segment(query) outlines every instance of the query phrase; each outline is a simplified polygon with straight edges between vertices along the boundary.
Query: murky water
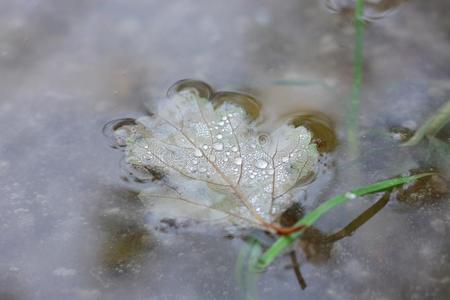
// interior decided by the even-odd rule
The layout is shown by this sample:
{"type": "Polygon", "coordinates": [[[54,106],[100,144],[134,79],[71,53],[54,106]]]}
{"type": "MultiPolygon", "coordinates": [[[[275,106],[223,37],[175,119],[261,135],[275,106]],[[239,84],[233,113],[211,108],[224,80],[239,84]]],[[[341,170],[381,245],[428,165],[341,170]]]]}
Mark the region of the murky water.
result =
{"type": "MultiPolygon", "coordinates": [[[[193,232],[168,220],[155,227],[134,192],[142,185],[120,167],[121,152],[111,149],[101,130],[109,120],[146,114],[145,101],[164,98],[166,91],[174,82],[184,78],[201,79],[218,90],[235,90],[251,94],[261,102],[261,126],[269,132],[281,121],[300,113],[321,112],[334,124],[339,142],[344,138],[346,105],[352,82],[353,28],[345,1],[258,1],[254,0],[210,1],[106,1],[8,0],[0,2],[0,124],[3,129],[0,145],[0,231],[0,299],[241,299],[242,292],[234,277],[234,263],[244,243],[240,237],[232,238],[211,227],[193,232]]],[[[445,181],[436,180],[423,186],[443,192],[427,194],[428,203],[411,189],[400,195],[403,202],[393,199],[351,236],[335,241],[331,249],[315,249],[314,242],[317,236],[335,233],[381,197],[364,198],[338,209],[318,224],[302,243],[303,250],[297,253],[306,288],[302,290],[294,273],[289,255],[280,258],[262,275],[257,285],[261,299],[447,299],[450,294],[450,209],[445,181]]],[[[384,137],[390,128],[415,129],[450,97],[450,54],[448,1],[392,1],[401,4],[397,9],[386,4],[386,12],[368,16],[367,20],[382,18],[366,27],[363,99],[361,118],[361,157],[349,164],[342,142],[334,150],[335,162],[310,187],[303,205],[307,211],[331,196],[357,186],[403,173],[415,168],[442,167],[439,163],[426,158],[426,148],[398,148],[398,139],[384,137]]],[[[448,138],[448,129],[444,129],[442,138],[448,138]]]]}

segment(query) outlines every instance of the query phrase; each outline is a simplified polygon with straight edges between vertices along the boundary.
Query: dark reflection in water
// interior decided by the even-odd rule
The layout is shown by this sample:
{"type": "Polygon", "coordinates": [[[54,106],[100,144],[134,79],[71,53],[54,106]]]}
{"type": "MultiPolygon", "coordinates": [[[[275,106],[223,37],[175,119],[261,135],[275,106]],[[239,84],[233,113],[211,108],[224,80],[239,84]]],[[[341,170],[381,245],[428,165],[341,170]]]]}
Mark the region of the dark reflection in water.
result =
{"type": "Polygon", "coordinates": [[[105,243],[103,253],[101,254],[102,260],[102,265],[110,271],[117,274],[130,272],[137,273],[142,262],[145,258],[144,254],[150,250],[152,246],[152,242],[148,230],[143,227],[136,224],[133,226],[116,226],[119,228],[112,228],[109,226],[105,229],[108,235],[107,240],[105,243]]]}
{"type": "Polygon", "coordinates": [[[237,104],[243,107],[251,117],[251,118],[255,120],[259,118],[261,108],[261,104],[255,99],[252,96],[241,93],[233,92],[217,92],[211,100],[215,106],[219,106],[226,101],[232,103],[237,104]]]}
{"type": "Polygon", "coordinates": [[[289,117],[289,121],[294,127],[303,126],[307,128],[313,133],[314,141],[317,145],[317,148],[320,153],[324,153],[331,152],[335,149],[338,143],[336,134],[331,120],[327,116],[322,113],[315,112],[317,113],[298,113],[289,117]]]}
{"type": "Polygon", "coordinates": [[[106,287],[112,286],[121,280],[135,280],[144,270],[142,269],[146,266],[155,243],[154,239],[149,230],[145,225],[145,221],[142,206],[135,192],[124,190],[116,190],[117,194],[123,196],[104,201],[97,213],[99,234],[101,238],[96,255],[98,263],[90,269],[90,274],[102,285],[106,287]]]}
{"type": "MultiPolygon", "coordinates": [[[[439,174],[429,176],[418,180],[414,183],[408,185],[397,193],[397,198],[399,202],[404,203],[413,207],[428,207],[442,202],[449,199],[450,193],[450,181],[439,174]]],[[[424,170],[413,170],[409,173],[416,174],[424,170]]],[[[434,171],[432,170],[426,170],[429,171],[434,171]]]]}

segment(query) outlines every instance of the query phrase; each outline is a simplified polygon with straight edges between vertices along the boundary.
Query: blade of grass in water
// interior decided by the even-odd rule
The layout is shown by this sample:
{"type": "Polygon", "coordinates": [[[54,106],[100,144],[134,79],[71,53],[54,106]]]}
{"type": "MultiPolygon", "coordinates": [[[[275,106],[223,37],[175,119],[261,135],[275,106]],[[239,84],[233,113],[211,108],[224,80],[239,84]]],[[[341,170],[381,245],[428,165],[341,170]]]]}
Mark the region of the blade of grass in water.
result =
{"type": "Polygon", "coordinates": [[[302,87],[313,86],[318,86],[322,88],[332,94],[336,94],[336,90],[331,86],[325,82],[317,80],[299,80],[289,79],[286,79],[282,80],[277,80],[272,83],[276,85],[289,86],[298,86],[302,87]]]}
{"type": "Polygon", "coordinates": [[[253,299],[257,299],[257,292],[256,283],[258,279],[258,274],[255,273],[252,268],[256,264],[258,259],[262,253],[262,247],[258,239],[253,237],[251,237],[246,243],[240,253],[237,260],[235,268],[235,276],[237,280],[243,291],[244,300],[245,299],[249,300],[253,299]]]}
{"type": "Polygon", "coordinates": [[[426,135],[433,136],[437,134],[450,120],[450,101],[447,101],[440,109],[423,124],[407,142],[402,145],[405,146],[413,146],[420,142],[426,135]]]}
{"type": "Polygon", "coordinates": [[[353,77],[353,81],[351,97],[350,110],[347,118],[348,120],[348,129],[347,129],[349,148],[349,152],[351,156],[357,156],[359,149],[358,133],[359,123],[358,119],[361,105],[360,103],[362,80],[364,57],[364,4],[364,0],[357,0],[355,8],[354,19],[355,36],[354,41],[354,48],[353,77]]]}
{"type": "MultiPolygon", "coordinates": [[[[400,177],[379,182],[363,187],[355,189],[348,193],[341,194],[327,201],[306,215],[293,226],[304,225],[308,227],[315,223],[319,218],[333,208],[346,202],[358,196],[362,196],[389,190],[394,187],[417,180],[417,179],[434,174],[435,173],[426,173],[407,177],[400,177]]],[[[289,246],[298,238],[302,235],[303,231],[304,230],[285,236],[280,237],[257,261],[253,269],[256,271],[261,271],[265,268],[289,246]]]]}

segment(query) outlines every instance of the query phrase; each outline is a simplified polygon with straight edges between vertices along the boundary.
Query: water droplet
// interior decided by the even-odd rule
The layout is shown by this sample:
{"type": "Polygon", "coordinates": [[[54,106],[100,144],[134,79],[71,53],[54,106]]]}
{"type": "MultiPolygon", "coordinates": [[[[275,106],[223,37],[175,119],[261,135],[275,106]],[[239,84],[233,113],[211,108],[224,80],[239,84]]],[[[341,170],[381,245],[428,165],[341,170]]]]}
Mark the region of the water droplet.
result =
{"type": "Polygon", "coordinates": [[[255,167],[260,169],[264,169],[268,166],[268,162],[262,159],[260,159],[255,162],[255,167]]]}
{"type": "Polygon", "coordinates": [[[220,134],[219,134],[215,136],[217,137],[216,138],[220,140],[221,139],[224,137],[220,134]]]}
{"type": "Polygon", "coordinates": [[[222,118],[223,121],[227,120],[227,118],[228,117],[224,116],[222,118]]]}
{"type": "Polygon", "coordinates": [[[242,163],[242,158],[240,157],[238,157],[234,159],[234,163],[237,165],[241,165],[242,163]]]}
{"type": "Polygon", "coordinates": [[[230,149],[234,152],[237,152],[238,151],[238,147],[236,146],[234,146],[230,149]]]}
{"type": "Polygon", "coordinates": [[[192,162],[193,165],[197,165],[199,163],[197,159],[193,159],[192,162]]]}
{"type": "Polygon", "coordinates": [[[252,179],[255,178],[255,177],[252,173],[249,177],[252,179]]]}
{"type": "Polygon", "coordinates": [[[201,167],[197,170],[201,173],[204,173],[208,170],[206,168],[202,167],[201,167]]]}
{"type": "Polygon", "coordinates": [[[210,157],[209,155],[209,159],[211,162],[215,162],[216,158],[216,156],[215,155],[211,155],[210,157]]]}
{"type": "Polygon", "coordinates": [[[267,174],[272,175],[274,174],[274,169],[268,169],[267,172],[267,174]]]}
{"type": "Polygon", "coordinates": [[[213,149],[217,151],[222,151],[224,147],[222,143],[216,143],[214,144],[213,145],[213,149]]]}
{"type": "Polygon", "coordinates": [[[289,158],[287,157],[282,157],[281,161],[282,159],[282,163],[283,161],[285,163],[289,161],[289,158]]]}
{"type": "Polygon", "coordinates": [[[201,147],[205,150],[209,149],[208,148],[208,144],[207,146],[206,144],[201,147]]]}
{"type": "Polygon", "coordinates": [[[219,121],[218,124],[219,126],[223,126],[224,124],[224,122],[223,121],[219,121]]]}
{"type": "Polygon", "coordinates": [[[201,151],[201,150],[196,148],[194,151],[193,155],[196,157],[202,157],[203,155],[201,151]]]}
{"type": "Polygon", "coordinates": [[[233,115],[234,114],[229,113],[228,116],[229,117],[231,118],[233,115]]]}
{"type": "Polygon", "coordinates": [[[348,193],[345,193],[345,197],[348,199],[354,199],[358,196],[355,194],[350,192],[346,192],[348,193]]]}

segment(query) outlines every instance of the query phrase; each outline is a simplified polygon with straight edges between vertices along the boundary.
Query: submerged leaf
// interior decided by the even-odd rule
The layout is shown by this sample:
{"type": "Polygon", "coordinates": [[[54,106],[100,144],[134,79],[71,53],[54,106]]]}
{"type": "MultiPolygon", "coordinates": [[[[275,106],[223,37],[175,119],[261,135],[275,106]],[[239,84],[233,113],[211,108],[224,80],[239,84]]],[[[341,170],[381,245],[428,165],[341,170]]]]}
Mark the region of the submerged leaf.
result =
{"type": "Polygon", "coordinates": [[[282,126],[270,134],[259,134],[256,125],[241,106],[225,101],[218,107],[214,107],[212,102],[200,96],[195,90],[187,89],[174,94],[155,108],[151,116],[143,117],[136,120],[136,125],[130,127],[126,147],[126,159],[129,164],[164,174],[163,179],[142,192],[139,197],[148,203],[154,215],[161,218],[170,217],[181,219],[206,220],[216,220],[222,222],[263,227],[274,222],[282,211],[294,202],[291,191],[307,180],[314,173],[318,157],[315,144],[311,142],[311,133],[304,127],[282,126]]]}

